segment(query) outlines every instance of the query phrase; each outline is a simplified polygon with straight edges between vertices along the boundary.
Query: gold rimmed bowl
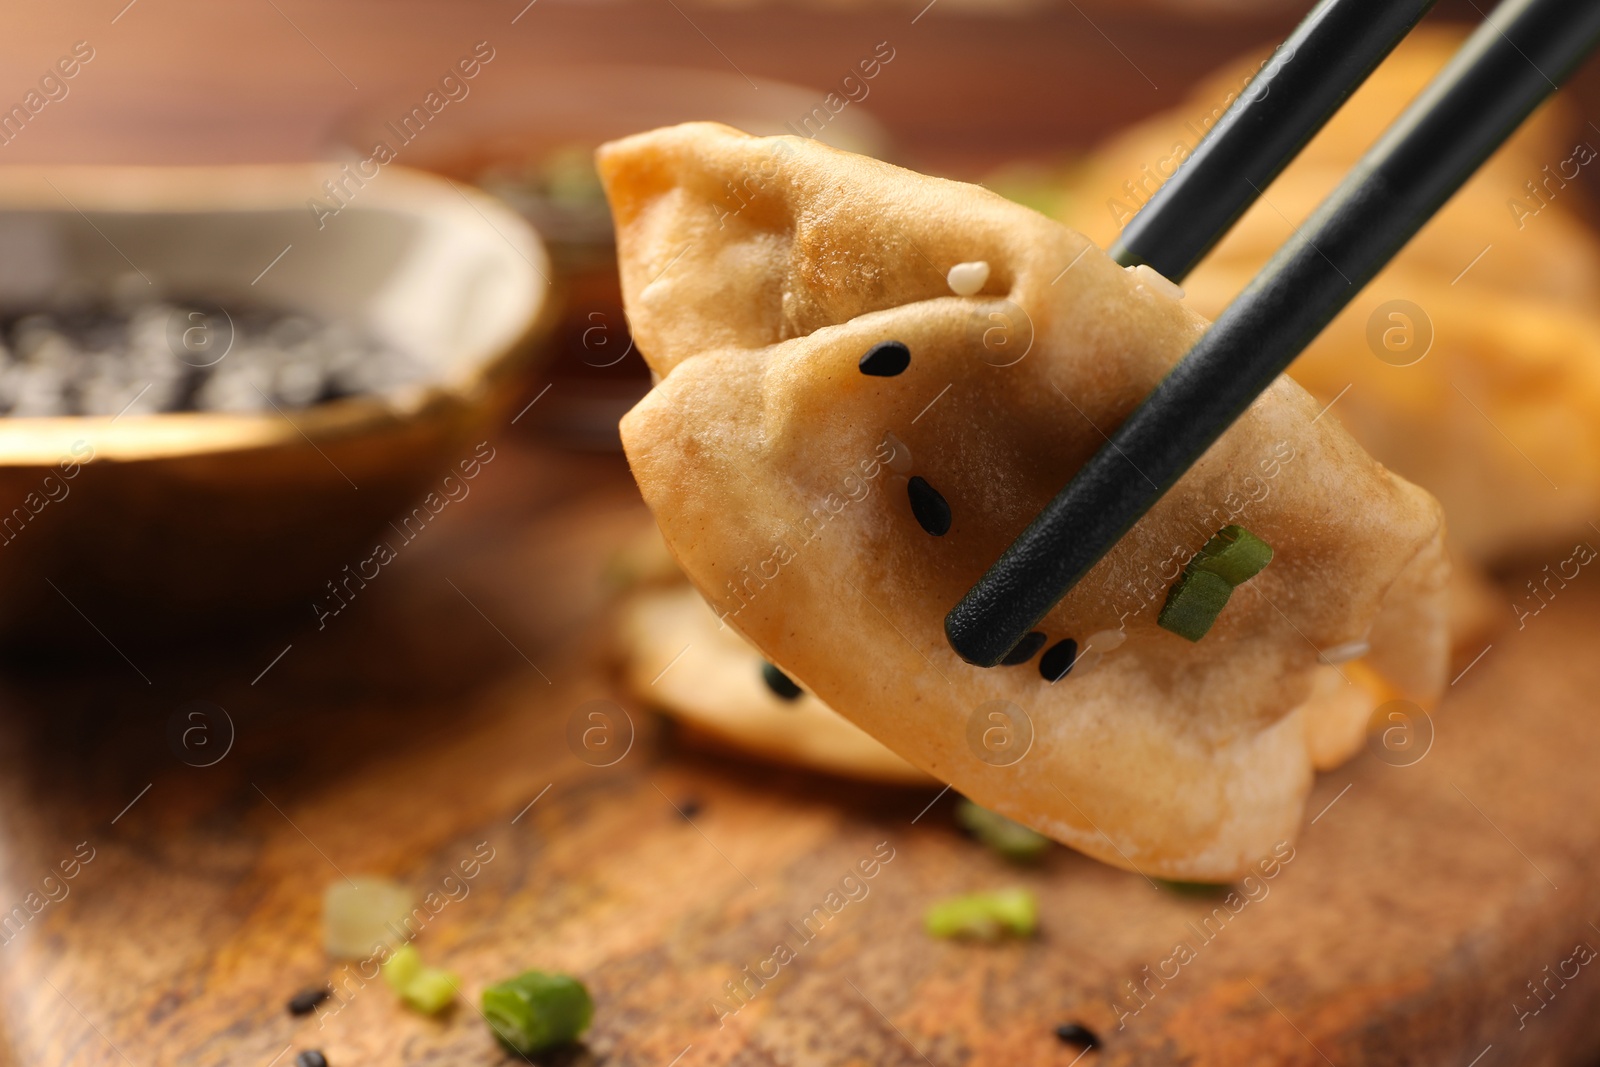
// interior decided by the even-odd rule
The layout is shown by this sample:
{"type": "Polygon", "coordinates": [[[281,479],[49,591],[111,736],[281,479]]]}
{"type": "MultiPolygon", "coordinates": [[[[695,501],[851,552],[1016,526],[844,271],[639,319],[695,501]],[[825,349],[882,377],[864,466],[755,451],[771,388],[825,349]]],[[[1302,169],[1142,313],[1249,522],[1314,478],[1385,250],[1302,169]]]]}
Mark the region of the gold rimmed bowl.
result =
{"type": "MultiPolygon", "coordinates": [[[[251,412],[200,411],[96,416],[0,417],[0,635],[42,641],[92,636],[84,623],[108,629],[165,620],[191,626],[300,607],[311,620],[334,583],[372,554],[374,533],[439,489],[443,476],[461,476],[514,398],[551,309],[549,261],[541,240],[519,215],[477,190],[392,165],[352,178],[329,165],[151,168],[103,167],[0,169],[0,309],[13,315],[46,305],[63,291],[140,290],[205,301],[213,310],[204,328],[227,331],[230,306],[279,308],[342,324],[407,356],[423,373],[410,384],[296,408],[279,404],[251,412]],[[334,179],[346,195],[333,199],[324,184],[334,179]]],[[[173,329],[173,359],[193,360],[185,323],[173,329]]],[[[224,355],[226,338],[200,337],[224,355]]]]}

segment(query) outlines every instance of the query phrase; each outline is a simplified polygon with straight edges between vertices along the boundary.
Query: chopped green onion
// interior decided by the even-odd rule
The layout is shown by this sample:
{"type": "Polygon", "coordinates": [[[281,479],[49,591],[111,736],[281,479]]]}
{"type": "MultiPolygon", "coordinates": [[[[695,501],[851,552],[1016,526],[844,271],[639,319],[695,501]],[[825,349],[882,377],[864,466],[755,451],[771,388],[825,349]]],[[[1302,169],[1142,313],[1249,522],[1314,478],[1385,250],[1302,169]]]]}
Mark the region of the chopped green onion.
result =
{"type": "Polygon", "coordinates": [[[413,944],[408,942],[400,947],[381,963],[381,973],[386,983],[397,992],[402,992],[424,969],[420,955],[413,944]]]}
{"type": "Polygon", "coordinates": [[[1225,607],[1234,588],[1258,574],[1274,558],[1271,547],[1244,528],[1230,524],[1214,535],[1189,563],[1170,591],[1156,621],[1161,627],[1196,642],[1207,633],[1225,607]]]}
{"type": "Polygon", "coordinates": [[[435,1014],[453,1003],[460,987],[460,978],[452,972],[430,967],[422,970],[401,992],[401,999],[413,1009],[426,1014],[435,1014]]]}
{"type": "Polygon", "coordinates": [[[1025,863],[1038,860],[1050,847],[1051,840],[1023,825],[962,798],[955,811],[956,821],[976,839],[1009,860],[1025,863]]]}
{"type": "Polygon", "coordinates": [[[991,892],[970,894],[945,900],[931,907],[925,915],[925,929],[933,936],[943,938],[968,938],[993,941],[1007,935],[1022,937],[1032,936],[1037,926],[1037,903],[1031,892],[1020,887],[991,892]]]}
{"type": "Polygon", "coordinates": [[[382,962],[381,971],[386,983],[398,993],[403,1001],[414,1009],[429,1014],[437,1013],[452,1002],[460,985],[460,979],[451,972],[424,966],[415,946],[407,942],[382,962]]]}
{"type": "Polygon", "coordinates": [[[593,1003],[584,985],[568,975],[536,971],[529,971],[485,989],[481,999],[482,1011],[497,1036],[508,1048],[524,1056],[575,1040],[589,1025],[593,1015],[593,1003]]]}
{"type": "Polygon", "coordinates": [[[1226,580],[1231,587],[1236,587],[1252,578],[1268,565],[1274,555],[1271,547],[1240,525],[1227,525],[1210,539],[1191,563],[1191,566],[1213,573],[1226,580]]]}
{"type": "Polygon", "coordinates": [[[1158,617],[1158,625],[1196,643],[1208,632],[1229,600],[1233,587],[1222,577],[1210,571],[1195,569],[1191,566],[1171,589],[1158,617]]]}

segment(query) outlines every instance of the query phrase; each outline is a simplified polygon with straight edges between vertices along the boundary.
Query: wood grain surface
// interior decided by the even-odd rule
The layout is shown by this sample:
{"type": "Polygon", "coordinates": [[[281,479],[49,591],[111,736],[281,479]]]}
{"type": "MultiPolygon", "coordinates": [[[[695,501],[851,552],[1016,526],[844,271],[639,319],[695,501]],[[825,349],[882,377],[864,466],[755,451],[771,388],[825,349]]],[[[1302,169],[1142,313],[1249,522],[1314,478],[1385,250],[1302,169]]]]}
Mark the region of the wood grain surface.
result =
{"type": "Polygon", "coordinates": [[[83,627],[81,643],[54,663],[11,663],[0,699],[0,900],[6,909],[44,904],[0,944],[0,1061],[17,1064],[288,1065],[300,1049],[321,1048],[332,1065],[507,1063],[472,1006],[483,985],[528,967],[568,970],[588,982],[598,1006],[588,1041],[556,1062],[697,1067],[710,1064],[1061,1065],[1080,1053],[1052,1036],[1055,1024],[1080,1020],[1104,1038],[1083,1064],[1549,1064],[1590,1062],[1600,1041],[1600,970],[1570,962],[1578,945],[1599,946],[1599,686],[1600,586],[1585,573],[1522,631],[1504,630],[1454,686],[1423,758],[1366,755],[1319,780],[1300,841],[1236,909],[1056,850],[1035,870],[1011,868],[954,830],[949,794],[868,787],[698,752],[612,688],[606,648],[607,559],[649,521],[618,457],[559,454],[505,437],[472,493],[328,625],[230,636],[160,633],[133,636],[83,627]],[[437,1021],[404,1012],[387,989],[326,959],[320,944],[320,894],[344,875],[387,874],[423,898],[453,872],[468,891],[431,914],[416,941],[427,960],[460,972],[470,997],[437,1021]],[[988,946],[931,941],[919,928],[926,904],[946,894],[1013,884],[1030,886],[1041,900],[1041,935],[1030,942],[988,946]],[[593,699],[622,700],[635,736],[615,764],[568,739],[574,711],[593,699]],[[332,980],[342,992],[316,1016],[291,1018],[283,1002],[300,988],[332,980]],[[225,709],[234,737],[222,757],[228,728],[213,710],[205,734],[183,737],[196,699],[225,709]],[[777,975],[729,1002],[725,983],[745,981],[747,970],[777,975]],[[485,857],[472,880],[460,880],[461,862],[485,857]],[[794,958],[771,962],[780,941],[794,958]]]}

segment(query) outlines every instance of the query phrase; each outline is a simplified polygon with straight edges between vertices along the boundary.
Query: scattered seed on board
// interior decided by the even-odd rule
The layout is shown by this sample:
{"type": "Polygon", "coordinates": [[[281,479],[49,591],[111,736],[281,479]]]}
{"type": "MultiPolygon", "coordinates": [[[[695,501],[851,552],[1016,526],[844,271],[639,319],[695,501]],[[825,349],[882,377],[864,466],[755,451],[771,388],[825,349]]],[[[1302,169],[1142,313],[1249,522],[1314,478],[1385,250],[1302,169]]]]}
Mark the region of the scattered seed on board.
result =
{"type": "Polygon", "coordinates": [[[793,701],[799,698],[802,694],[802,689],[779,668],[770,662],[764,662],[762,666],[762,677],[769,689],[780,699],[786,702],[793,701]]]}
{"type": "Polygon", "coordinates": [[[1055,1028],[1055,1034],[1061,1042],[1078,1046],[1086,1050],[1097,1048],[1100,1044],[1099,1038],[1093,1031],[1079,1023],[1074,1022],[1061,1025],[1055,1028]]]}
{"type": "Polygon", "coordinates": [[[869,376],[888,377],[897,376],[908,368],[911,357],[909,349],[904,343],[893,340],[877,343],[861,357],[858,366],[861,373],[869,376]]]}
{"type": "Polygon", "coordinates": [[[1040,659],[1040,672],[1046,681],[1053,683],[1066,676],[1072,669],[1078,654],[1078,646],[1075,640],[1067,638],[1050,647],[1040,659]]]}
{"type": "Polygon", "coordinates": [[[298,1054],[294,1062],[295,1067],[328,1067],[328,1062],[324,1054],[319,1050],[305,1050],[298,1054]]]}
{"type": "Polygon", "coordinates": [[[321,1003],[330,996],[330,990],[326,986],[307,988],[294,995],[287,1003],[287,1007],[290,1013],[297,1016],[309,1014],[321,1003]]]}
{"type": "Polygon", "coordinates": [[[934,536],[942,536],[948,532],[952,523],[952,511],[942,495],[920,476],[912,476],[908,483],[908,495],[913,514],[924,530],[934,536]]]}
{"type": "Polygon", "coordinates": [[[1017,665],[1027,663],[1039,650],[1048,639],[1044,633],[1037,631],[1032,631],[1025,635],[1015,648],[1002,659],[1001,664],[1005,666],[1017,665]]]}
{"type": "Polygon", "coordinates": [[[990,273],[990,265],[984,261],[973,261],[955,264],[947,273],[947,283],[952,291],[960,296],[973,296],[980,292],[987,281],[990,273]]]}

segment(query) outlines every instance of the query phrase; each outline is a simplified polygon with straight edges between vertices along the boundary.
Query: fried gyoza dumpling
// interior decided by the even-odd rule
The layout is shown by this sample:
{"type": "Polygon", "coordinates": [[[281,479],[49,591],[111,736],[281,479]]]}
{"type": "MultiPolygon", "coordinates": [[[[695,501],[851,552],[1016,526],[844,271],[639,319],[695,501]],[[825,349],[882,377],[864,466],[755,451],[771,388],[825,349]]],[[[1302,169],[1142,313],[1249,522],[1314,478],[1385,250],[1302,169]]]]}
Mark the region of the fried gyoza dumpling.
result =
{"type": "MultiPolygon", "coordinates": [[[[1333,413],[1379,461],[1438,495],[1449,519],[1452,536],[1469,558],[1485,562],[1567,541],[1600,511],[1600,247],[1574,211],[1580,194],[1573,179],[1596,158],[1595,139],[1575,131],[1575,119],[1559,97],[1531,118],[1319,336],[1289,370],[1292,377],[1326,402],[1339,398],[1333,413]]],[[[1450,58],[1464,34],[1425,27],[1408,36],[1184,282],[1189,307],[1211,317],[1226,307],[1344,177],[1378,136],[1450,58]]],[[[1064,219],[1105,247],[1197,143],[1196,117],[1224,104],[1257,64],[1243,61],[1207,80],[1182,107],[1139,124],[1099,150],[1076,181],[1064,219]]]]}
{"type": "Polygon", "coordinates": [[[727,747],[773,761],[856,779],[894,784],[927,784],[929,777],[798,686],[780,692],[764,679],[764,658],[730,626],[723,626],[699,594],[685,582],[674,586],[640,589],[622,605],[620,632],[625,655],[624,676],[635,696],[658,707],[678,721],[727,747]]]}
{"type": "Polygon", "coordinates": [[[679,567],[653,524],[619,549],[607,567],[609,581],[627,591],[618,607],[617,642],[624,682],[634,695],[684,725],[691,740],[708,740],[713,747],[848,778],[892,784],[928,784],[929,777],[782,675],[733,627],[722,624],[679,567]]]}
{"type": "Polygon", "coordinates": [[[1296,831],[1314,765],[1348,756],[1375,701],[1394,697],[1427,703],[1440,689],[1445,651],[1441,515],[1432,498],[1378,466],[1299,386],[1282,377],[1041,624],[1045,650],[1022,664],[986,670],[962,662],[944,641],[943,615],[1207,327],[1152,275],[1122,270],[1079,234],[977,187],[933,179],[797,138],[753,138],[723,126],[690,123],[603,146],[599,164],[616,219],[624,296],[634,336],[660,382],[622,421],[623,444],[643,494],[678,561],[718,614],[818,697],[914,764],[982,804],[1110,863],[1176,879],[1228,880],[1296,831]],[[1155,624],[1167,587],[1214,532],[1240,523],[1274,548],[1272,564],[1235,592],[1208,635],[1194,643],[1155,624]]]}

